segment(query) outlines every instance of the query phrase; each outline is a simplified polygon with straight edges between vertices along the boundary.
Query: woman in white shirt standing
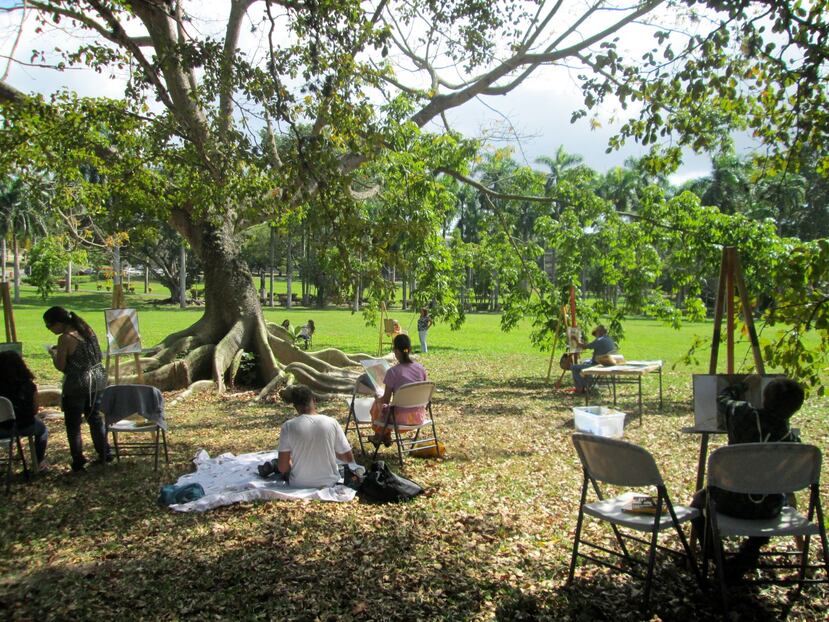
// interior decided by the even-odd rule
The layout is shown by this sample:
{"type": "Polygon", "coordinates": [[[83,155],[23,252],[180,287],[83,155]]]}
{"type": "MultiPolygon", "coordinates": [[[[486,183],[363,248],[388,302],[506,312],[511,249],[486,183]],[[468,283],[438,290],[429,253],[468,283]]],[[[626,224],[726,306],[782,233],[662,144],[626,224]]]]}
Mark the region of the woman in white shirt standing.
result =
{"type": "Polygon", "coordinates": [[[310,389],[301,385],[294,385],[284,389],[279,393],[284,402],[293,405],[299,415],[283,423],[278,450],[278,471],[287,477],[290,486],[302,488],[317,488],[336,485],[340,477],[337,462],[337,458],[346,463],[354,463],[352,451],[340,424],[334,418],[316,413],[316,402],[310,389]]]}

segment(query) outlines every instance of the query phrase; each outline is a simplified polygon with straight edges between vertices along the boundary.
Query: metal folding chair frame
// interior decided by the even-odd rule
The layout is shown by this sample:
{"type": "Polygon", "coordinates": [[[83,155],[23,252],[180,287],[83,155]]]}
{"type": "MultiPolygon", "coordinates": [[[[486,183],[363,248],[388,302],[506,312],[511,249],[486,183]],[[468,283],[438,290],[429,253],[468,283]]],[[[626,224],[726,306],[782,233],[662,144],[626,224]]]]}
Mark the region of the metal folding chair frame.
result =
{"type": "MultiPolygon", "coordinates": [[[[686,512],[683,518],[679,518],[653,458],[644,448],[618,440],[583,434],[573,434],[573,441],[582,464],[583,477],[578,516],[567,583],[572,584],[579,557],[645,581],[642,605],[643,610],[648,610],[657,550],[686,559],[701,587],[704,581],[681,525],[698,515],[696,511],[686,512]],[[618,524],[608,517],[592,516],[610,524],[619,550],[614,550],[583,539],[582,533],[588,490],[591,486],[598,501],[618,501],[621,497],[606,499],[598,482],[631,488],[644,486],[655,487],[657,492],[656,511],[650,521],[650,529],[645,529],[645,525],[637,526],[618,524]],[[610,478],[603,471],[611,465],[607,464],[591,465],[591,459],[584,450],[583,444],[603,445],[641,460],[649,473],[643,478],[641,471],[629,478],[622,475],[610,478]],[[660,545],[658,541],[659,533],[672,526],[676,532],[684,549],[680,551],[660,545]],[[648,546],[647,561],[640,559],[631,554],[626,542],[636,542],[648,546]],[[580,545],[603,552],[607,557],[598,557],[579,550],[580,545]],[[619,527],[650,534],[650,539],[645,539],[622,531],[619,527]],[[619,559],[627,563],[626,567],[612,563],[609,559],[619,559]],[[671,520],[668,524],[662,521],[666,508],[671,520]],[[645,574],[637,572],[636,567],[646,565],[645,574]]],[[[618,463],[620,473],[624,462],[618,463]]]]}
{"type": "MultiPolygon", "coordinates": [[[[790,480],[782,484],[775,485],[772,477],[765,478],[767,489],[764,493],[750,486],[750,482],[746,488],[730,486],[726,489],[736,493],[759,494],[787,494],[808,488],[810,492],[806,524],[794,529],[758,529],[752,532],[751,523],[757,524],[765,519],[728,519],[742,528],[740,534],[721,533],[715,498],[707,491],[705,513],[707,526],[703,550],[703,575],[708,576],[709,542],[713,542],[713,551],[723,610],[728,609],[728,588],[725,577],[723,536],[781,537],[794,536],[803,538],[801,551],[768,551],[759,553],[761,558],[778,557],[782,558],[799,557],[799,564],[759,564],[756,569],[761,572],[783,570],[798,570],[797,578],[776,578],[765,577],[743,580],[744,583],[759,584],[797,585],[796,593],[800,594],[805,584],[820,583],[829,583],[829,549],[819,491],[819,480],[822,456],[820,450],[815,446],[796,443],[749,443],[718,448],[708,457],[708,490],[713,484],[722,489],[723,483],[720,479],[720,470],[729,469],[731,481],[741,485],[745,480],[735,467],[742,453],[746,456],[757,451],[761,457],[761,462],[773,472],[787,470],[785,454],[811,454],[811,473],[806,480],[796,481],[790,480]],[[821,541],[823,564],[810,564],[808,560],[811,535],[818,535],[821,541]],[[824,569],[825,579],[806,578],[807,570],[824,569]],[[774,464],[778,459],[783,465],[774,464]]],[[[805,518],[792,508],[787,516],[805,518]]],[[[748,465],[746,471],[757,471],[748,465]]]]}
{"type": "MultiPolygon", "coordinates": [[[[25,480],[29,482],[30,476],[30,472],[26,461],[25,454],[22,444],[22,438],[17,427],[17,422],[13,405],[7,398],[0,396],[0,421],[12,421],[10,437],[6,438],[0,439],[0,446],[7,445],[8,449],[6,459],[7,464],[6,469],[6,480],[5,491],[7,495],[10,490],[13,463],[14,459],[14,447],[17,447],[19,458],[22,463],[25,480]]],[[[38,463],[35,448],[35,440],[33,435],[29,434],[27,437],[32,456],[34,470],[37,472],[38,468],[38,463]]]]}
{"type": "MultiPolygon", "coordinates": [[[[388,427],[393,427],[394,439],[401,468],[405,467],[403,455],[434,446],[436,454],[439,446],[434,417],[432,411],[431,397],[434,390],[434,383],[427,381],[402,385],[393,397],[388,409],[388,414],[384,423],[384,432],[388,427]],[[416,407],[421,406],[425,407],[428,415],[428,421],[416,426],[399,424],[395,415],[395,406],[408,407],[416,407]],[[401,391],[405,395],[405,393],[423,385],[431,385],[432,389],[429,393],[428,400],[423,403],[407,403],[399,404],[401,391]],[[432,437],[420,438],[421,429],[429,426],[432,428],[432,437]],[[408,439],[400,433],[414,432],[414,437],[408,439]]],[[[377,445],[372,456],[373,461],[376,457],[381,446],[377,445]]]]}
{"type": "Polygon", "coordinates": [[[154,470],[157,470],[161,444],[164,448],[165,464],[169,464],[169,456],[165,429],[153,422],[148,420],[147,425],[138,425],[131,428],[118,427],[121,421],[107,425],[107,430],[112,433],[116,460],[120,462],[120,456],[133,456],[154,455],[154,470]],[[125,434],[139,433],[144,434],[151,433],[155,431],[154,441],[138,441],[118,442],[118,433],[125,434]]]}

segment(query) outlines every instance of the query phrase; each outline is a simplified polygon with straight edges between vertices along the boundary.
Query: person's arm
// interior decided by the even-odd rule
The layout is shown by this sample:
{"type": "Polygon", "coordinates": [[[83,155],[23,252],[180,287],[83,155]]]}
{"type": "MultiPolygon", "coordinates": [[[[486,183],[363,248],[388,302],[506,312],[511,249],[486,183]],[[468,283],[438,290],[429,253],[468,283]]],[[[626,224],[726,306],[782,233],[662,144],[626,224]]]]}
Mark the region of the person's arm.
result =
{"type": "Polygon", "coordinates": [[[341,426],[334,419],[334,425],[336,425],[335,440],[334,446],[335,456],[340,460],[348,464],[354,462],[353,454],[349,443],[341,426]]]}
{"type": "Polygon", "coordinates": [[[393,389],[386,384],[384,394],[379,398],[380,404],[389,404],[393,393],[393,389]]]}
{"type": "Polygon", "coordinates": [[[291,451],[279,451],[278,458],[278,463],[277,467],[279,472],[284,475],[290,472],[291,466],[291,451]]]}
{"type": "Polygon", "coordinates": [[[340,460],[348,464],[354,462],[353,452],[350,450],[343,453],[335,453],[336,457],[340,460]]]}
{"type": "Polygon", "coordinates": [[[757,424],[752,420],[746,420],[746,416],[754,414],[754,409],[748,402],[738,399],[743,396],[746,386],[742,383],[737,383],[724,388],[717,397],[718,410],[727,431],[729,444],[747,442],[745,438],[747,434],[746,427],[750,427],[752,432],[757,424]]]}
{"type": "Polygon", "coordinates": [[[72,353],[73,349],[72,346],[76,345],[76,341],[66,334],[61,334],[58,340],[57,346],[50,349],[50,352],[55,368],[62,372],[65,370],[68,356],[72,353]]]}
{"type": "Polygon", "coordinates": [[[735,402],[739,402],[745,391],[745,385],[742,383],[737,383],[725,387],[720,393],[717,398],[719,412],[725,416],[730,409],[733,408],[735,402]]]}

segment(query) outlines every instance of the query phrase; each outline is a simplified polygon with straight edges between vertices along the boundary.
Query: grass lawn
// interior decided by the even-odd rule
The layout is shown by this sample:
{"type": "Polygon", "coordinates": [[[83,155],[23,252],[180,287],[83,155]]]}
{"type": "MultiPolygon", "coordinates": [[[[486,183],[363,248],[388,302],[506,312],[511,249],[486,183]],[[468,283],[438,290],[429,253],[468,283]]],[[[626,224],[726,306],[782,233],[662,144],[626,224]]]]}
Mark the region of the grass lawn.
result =
{"type": "MultiPolygon", "coordinates": [[[[155,505],[159,487],[192,470],[191,460],[199,447],[212,454],[249,452],[276,447],[279,425],[292,414],[284,405],[253,403],[253,392],[195,396],[168,409],[172,464],[153,473],[151,459],[133,458],[77,476],[68,475],[69,460],[62,419],[49,419],[51,472],[26,485],[18,481],[0,509],[3,539],[0,560],[0,606],[9,620],[119,619],[406,620],[552,620],[642,619],[635,605],[642,583],[590,566],[579,566],[573,587],[564,588],[582,475],[571,443],[573,399],[545,380],[549,355],[530,348],[526,326],[508,334],[500,333],[497,315],[473,315],[457,333],[440,324],[429,331],[430,353],[422,358],[438,388],[434,410],[447,452],[445,460],[409,460],[406,475],[425,486],[429,494],[405,505],[385,505],[272,502],[229,506],[201,515],[176,515],[155,505]]],[[[675,502],[688,502],[693,491],[699,439],[679,431],[692,422],[690,373],[707,371],[705,353],[696,366],[673,365],[686,351],[693,335],[709,336],[710,324],[690,325],[677,332],[651,321],[628,322],[622,350],[629,359],[665,359],[665,408],[658,410],[655,377],[645,380],[645,417],[625,428],[625,437],[648,448],[656,457],[675,502]]],[[[829,590],[814,585],[791,604],[784,588],[740,589],[733,593],[734,620],[824,620],[829,590]]],[[[715,592],[700,592],[690,575],[667,562],[659,565],[653,601],[654,616],[664,620],[720,619],[715,592]]],[[[278,322],[287,317],[295,324],[315,319],[314,348],[332,347],[376,353],[377,330],[345,310],[266,310],[266,317],[278,322]]],[[[40,382],[56,381],[41,345],[55,341],[39,320],[45,305],[30,295],[16,309],[18,332],[40,382]]],[[[197,319],[199,310],[153,310],[138,298],[141,332],[147,345],[197,319]]],[[[823,448],[827,446],[826,399],[812,397],[794,420],[805,439],[823,448]]],[[[102,336],[106,295],[93,293],[49,300],[82,313],[102,336]]],[[[344,423],[347,409],[341,398],[331,398],[321,408],[344,423]]],[[[629,386],[620,397],[619,408],[631,412],[636,399],[629,386]]],[[[415,335],[414,314],[391,313],[415,335]]]]}

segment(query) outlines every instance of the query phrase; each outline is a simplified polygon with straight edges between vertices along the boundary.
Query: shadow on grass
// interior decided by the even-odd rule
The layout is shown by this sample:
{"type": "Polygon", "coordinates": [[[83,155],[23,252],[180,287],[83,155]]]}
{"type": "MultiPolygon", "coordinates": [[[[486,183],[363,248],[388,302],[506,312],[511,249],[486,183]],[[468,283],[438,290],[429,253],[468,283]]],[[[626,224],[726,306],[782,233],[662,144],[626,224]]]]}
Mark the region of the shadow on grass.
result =
{"type": "Polygon", "coordinates": [[[141,515],[128,519],[134,529],[105,544],[103,557],[76,562],[60,561],[33,569],[20,568],[0,584],[0,605],[18,619],[287,619],[305,620],[362,619],[414,620],[478,618],[492,584],[479,578],[480,562],[447,553],[445,544],[428,539],[416,522],[402,521],[392,529],[375,530],[316,505],[274,503],[264,507],[239,506],[201,516],[162,515],[162,520],[144,521],[141,515]],[[162,523],[181,533],[173,540],[158,530],[162,523]],[[213,546],[207,545],[202,533],[209,536],[213,546]]]}

